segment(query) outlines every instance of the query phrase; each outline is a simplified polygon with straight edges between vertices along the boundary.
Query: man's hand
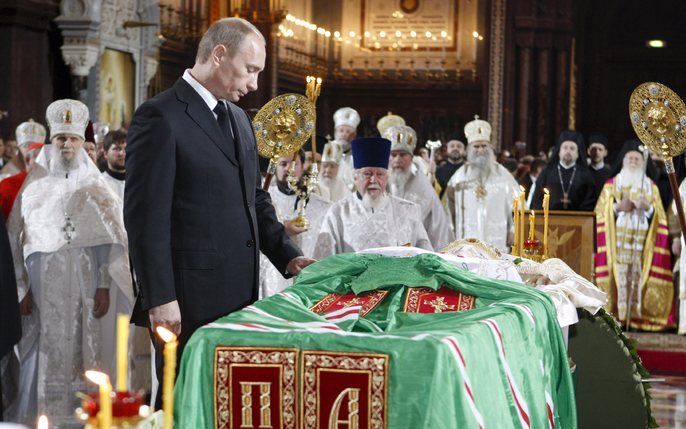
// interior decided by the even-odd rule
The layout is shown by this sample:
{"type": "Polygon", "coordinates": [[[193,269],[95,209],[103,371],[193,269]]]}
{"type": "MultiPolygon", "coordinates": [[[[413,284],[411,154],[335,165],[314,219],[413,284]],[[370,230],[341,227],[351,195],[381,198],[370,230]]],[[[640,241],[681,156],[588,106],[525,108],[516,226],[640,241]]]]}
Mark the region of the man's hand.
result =
{"type": "Polygon", "coordinates": [[[20,314],[24,316],[27,316],[31,314],[33,309],[33,303],[32,294],[30,290],[29,290],[23,299],[21,300],[20,305],[20,314]]]}
{"type": "Polygon", "coordinates": [[[286,232],[289,237],[292,237],[307,231],[307,228],[305,228],[296,224],[293,220],[285,220],[283,223],[286,232]]]}
{"type": "Polygon", "coordinates": [[[101,288],[97,288],[94,298],[93,316],[98,319],[104,316],[107,312],[109,308],[109,302],[110,298],[109,293],[109,289],[101,288]]]}
{"type": "Polygon", "coordinates": [[[317,260],[309,258],[303,256],[299,256],[294,258],[288,263],[287,268],[287,272],[295,276],[299,274],[302,269],[318,261],[317,260]]]}
{"type": "Polygon", "coordinates": [[[681,250],[681,240],[680,238],[676,238],[672,240],[672,247],[671,245],[672,252],[676,257],[680,256],[681,250]]]}
{"type": "Polygon", "coordinates": [[[621,202],[617,203],[616,208],[617,212],[628,212],[632,211],[635,207],[635,206],[632,201],[627,198],[628,199],[623,199],[621,202]]]}
{"type": "Polygon", "coordinates": [[[152,330],[155,331],[156,327],[162,326],[174,333],[175,335],[179,336],[181,332],[181,315],[179,306],[177,301],[175,300],[150,309],[148,313],[152,330]]]}
{"type": "Polygon", "coordinates": [[[645,197],[641,197],[635,205],[637,209],[642,210],[648,210],[650,207],[650,203],[645,197]]]}

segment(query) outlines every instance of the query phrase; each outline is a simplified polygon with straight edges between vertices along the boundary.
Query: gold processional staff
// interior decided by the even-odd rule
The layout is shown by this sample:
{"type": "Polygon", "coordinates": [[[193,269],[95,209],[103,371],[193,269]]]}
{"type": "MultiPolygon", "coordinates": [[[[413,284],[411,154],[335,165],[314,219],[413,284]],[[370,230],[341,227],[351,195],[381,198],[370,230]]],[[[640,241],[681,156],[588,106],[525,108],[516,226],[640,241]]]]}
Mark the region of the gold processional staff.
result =
{"type": "Polygon", "coordinates": [[[647,82],[640,85],[632,92],[629,103],[629,117],[635,132],[644,145],[652,152],[662,157],[665,163],[665,169],[668,174],[670,185],[676,206],[682,234],[686,237],[686,220],[674,166],[672,158],[676,157],[686,150],[686,135],[684,131],[686,127],[686,106],[683,100],[667,86],[654,82],[647,82]]]}
{"type": "Polygon", "coordinates": [[[268,191],[273,176],[276,171],[276,164],[279,158],[293,154],[301,148],[311,135],[314,129],[315,113],[314,104],[304,95],[289,93],[275,97],[262,107],[256,115],[252,122],[257,144],[258,151],[261,156],[270,160],[268,169],[263,184],[263,190],[268,191]]]}

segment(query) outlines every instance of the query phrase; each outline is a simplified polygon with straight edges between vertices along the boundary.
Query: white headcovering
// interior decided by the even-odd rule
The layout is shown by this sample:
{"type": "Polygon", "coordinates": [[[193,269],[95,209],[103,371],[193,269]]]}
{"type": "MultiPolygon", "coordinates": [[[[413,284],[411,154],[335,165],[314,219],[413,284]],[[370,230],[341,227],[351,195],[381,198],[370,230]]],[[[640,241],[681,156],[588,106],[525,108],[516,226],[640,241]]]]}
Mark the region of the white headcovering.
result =
{"type": "Polygon", "coordinates": [[[382,136],[383,137],[391,141],[391,151],[404,151],[410,154],[413,153],[417,143],[417,139],[416,132],[411,127],[404,125],[396,125],[386,129],[382,136]]]}
{"type": "Polygon", "coordinates": [[[377,128],[381,136],[384,136],[385,131],[389,128],[395,126],[401,125],[405,125],[406,123],[404,119],[398,115],[394,115],[389,111],[386,116],[382,117],[377,123],[377,128]]]}
{"type": "Polygon", "coordinates": [[[464,128],[464,132],[467,138],[468,145],[469,144],[476,141],[486,141],[490,142],[491,134],[491,127],[489,123],[483,120],[480,120],[478,115],[475,115],[475,119],[472,121],[467,123],[464,128]]]}
{"type": "Polygon", "coordinates": [[[357,111],[349,107],[344,107],[339,109],[335,112],[333,116],[335,127],[342,125],[346,125],[351,127],[356,130],[361,120],[359,115],[357,111]]]}
{"type": "Polygon", "coordinates": [[[38,143],[42,144],[45,143],[46,133],[45,127],[41,124],[34,121],[33,119],[29,119],[27,122],[23,122],[17,127],[15,132],[17,144],[20,147],[27,144],[34,143],[38,143]]]}
{"type": "Polygon", "coordinates": [[[48,106],[46,113],[46,117],[50,131],[50,139],[59,134],[69,134],[79,136],[85,140],[85,131],[87,127],[89,119],[89,111],[86,105],[79,101],[70,99],[63,99],[55,101],[48,106]]]}
{"type": "Polygon", "coordinates": [[[323,151],[321,162],[329,162],[337,164],[340,164],[342,157],[342,152],[341,145],[335,142],[329,142],[325,144],[323,151]]]}

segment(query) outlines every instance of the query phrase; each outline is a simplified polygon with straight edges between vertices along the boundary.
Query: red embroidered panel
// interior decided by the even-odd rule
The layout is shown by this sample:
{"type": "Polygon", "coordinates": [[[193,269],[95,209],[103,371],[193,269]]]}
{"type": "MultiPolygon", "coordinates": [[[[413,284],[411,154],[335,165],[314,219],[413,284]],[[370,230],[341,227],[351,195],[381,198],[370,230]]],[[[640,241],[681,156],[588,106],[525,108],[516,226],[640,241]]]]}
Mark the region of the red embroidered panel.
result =
{"type": "Polygon", "coordinates": [[[302,412],[304,429],[342,427],[364,429],[387,427],[388,356],[379,354],[327,352],[323,351],[303,351],[302,366],[302,412]]]}
{"type": "Polygon", "coordinates": [[[437,291],[427,287],[409,288],[406,297],[404,307],[404,312],[421,313],[432,313],[451,312],[471,310],[474,306],[475,301],[474,297],[448,288],[444,286],[437,291]]]}
{"type": "Polygon", "coordinates": [[[252,427],[265,427],[289,429],[295,429],[297,425],[296,394],[296,364],[298,360],[298,349],[238,347],[217,347],[215,351],[215,427],[228,429],[252,427]]]}
{"type": "Polygon", "coordinates": [[[346,295],[332,293],[327,295],[314,305],[311,309],[314,313],[319,314],[329,313],[336,310],[358,305],[362,307],[360,316],[363,317],[376,307],[384,298],[389,292],[382,289],[365,294],[357,295],[353,293],[345,294],[346,295]]]}

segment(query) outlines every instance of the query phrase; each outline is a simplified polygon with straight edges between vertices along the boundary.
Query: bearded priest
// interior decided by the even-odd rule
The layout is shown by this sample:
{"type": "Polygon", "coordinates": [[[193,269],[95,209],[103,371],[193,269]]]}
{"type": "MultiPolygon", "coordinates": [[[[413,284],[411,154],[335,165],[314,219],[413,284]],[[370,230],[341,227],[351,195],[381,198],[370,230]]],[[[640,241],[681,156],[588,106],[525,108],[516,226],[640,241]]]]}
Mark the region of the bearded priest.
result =
{"type": "Polygon", "coordinates": [[[519,186],[515,179],[503,166],[496,162],[494,150],[490,143],[491,125],[475,116],[475,120],[467,123],[464,129],[468,141],[467,152],[467,163],[458,170],[449,181],[446,193],[446,204],[451,214],[457,239],[468,238],[476,238],[497,247],[504,252],[508,252],[508,246],[513,242],[513,222],[512,213],[513,196],[519,192],[519,186]]]}
{"type": "Polygon", "coordinates": [[[313,257],[319,259],[335,254],[358,251],[377,247],[409,245],[429,250],[433,250],[422,221],[421,208],[416,204],[385,193],[388,180],[388,168],[391,144],[388,139],[375,137],[353,139],[352,152],[355,171],[354,175],[356,192],[332,205],[327,212],[317,239],[313,257]]]}
{"type": "Polygon", "coordinates": [[[454,234],[449,218],[438,197],[427,175],[422,172],[413,161],[413,152],[416,146],[417,140],[416,131],[407,125],[399,125],[388,128],[383,136],[391,141],[391,155],[388,190],[392,195],[418,204],[421,209],[423,223],[432,245],[436,249],[441,249],[454,241],[454,234]]]}
{"type": "Polygon", "coordinates": [[[108,185],[83,148],[84,135],[88,121],[88,108],[79,101],[66,99],[56,101],[48,106],[46,116],[49,124],[51,145],[44,146],[29,172],[8,219],[8,231],[12,248],[22,319],[22,338],[16,349],[21,364],[18,396],[7,411],[9,420],[33,425],[38,414],[47,414],[57,427],[73,427],[77,422],[73,411],[80,403],[77,393],[87,390],[84,370],[95,369],[110,373],[115,383],[115,320],[118,313],[130,314],[133,295],[128,257],[127,239],[124,227],[122,201],[108,185]]]}
{"type": "Polygon", "coordinates": [[[662,330],[670,326],[668,319],[672,308],[673,288],[667,221],[656,184],[645,175],[647,152],[638,140],[630,140],[624,143],[615,168],[616,175],[605,183],[595,208],[597,232],[597,252],[595,258],[596,283],[609,296],[606,308],[624,324],[629,317],[632,327],[649,331],[662,330]]]}

